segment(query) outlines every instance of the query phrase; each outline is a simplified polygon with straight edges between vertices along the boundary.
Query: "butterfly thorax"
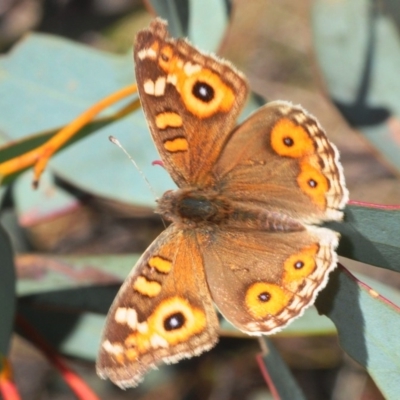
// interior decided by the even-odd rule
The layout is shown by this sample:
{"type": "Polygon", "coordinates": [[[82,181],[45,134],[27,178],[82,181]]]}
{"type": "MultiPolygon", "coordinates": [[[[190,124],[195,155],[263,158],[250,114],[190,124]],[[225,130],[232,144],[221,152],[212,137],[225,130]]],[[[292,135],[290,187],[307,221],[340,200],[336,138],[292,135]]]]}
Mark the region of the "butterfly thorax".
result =
{"type": "Polygon", "coordinates": [[[183,224],[189,227],[195,227],[199,225],[210,224],[220,224],[229,219],[233,212],[233,207],[230,201],[213,190],[203,190],[187,188],[174,191],[167,191],[158,202],[156,212],[162,215],[165,219],[179,224],[183,224]]]}
{"type": "Polygon", "coordinates": [[[259,206],[249,204],[245,205],[239,202],[231,200],[227,197],[213,189],[184,188],[173,191],[167,191],[157,202],[156,213],[160,214],[167,220],[177,224],[179,227],[184,229],[220,227],[236,229],[244,228],[249,229],[254,229],[272,232],[288,232],[301,231],[305,229],[303,224],[283,214],[266,210],[259,206]]]}

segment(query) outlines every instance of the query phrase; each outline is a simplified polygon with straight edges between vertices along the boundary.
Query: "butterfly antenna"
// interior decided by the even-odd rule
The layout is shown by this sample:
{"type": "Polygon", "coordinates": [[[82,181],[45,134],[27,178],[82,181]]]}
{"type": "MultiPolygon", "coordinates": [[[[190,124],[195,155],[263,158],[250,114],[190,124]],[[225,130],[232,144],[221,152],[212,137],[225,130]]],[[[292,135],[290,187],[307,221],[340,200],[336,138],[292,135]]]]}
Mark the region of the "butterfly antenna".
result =
{"type": "Polygon", "coordinates": [[[143,172],[139,167],[135,161],[131,156],[121,144],[114,136],[109,136],[109,140],[114,144],[118,146],[125,154],[133,164],[137,170],[139,172],[146,183],[149,189],[154,196],[157,201],[158,197],[154,189],[143,172]]]}

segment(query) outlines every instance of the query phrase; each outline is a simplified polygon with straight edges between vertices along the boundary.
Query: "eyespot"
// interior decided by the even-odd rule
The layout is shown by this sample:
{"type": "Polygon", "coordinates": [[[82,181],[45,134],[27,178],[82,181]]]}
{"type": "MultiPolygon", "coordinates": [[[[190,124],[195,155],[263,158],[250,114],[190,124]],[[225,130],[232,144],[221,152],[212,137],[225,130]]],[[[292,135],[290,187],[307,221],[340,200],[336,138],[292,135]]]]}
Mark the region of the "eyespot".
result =
{"type": "Polygon", "coordinates": [[[259,320],[264,319],[269,316],[275,316],[281,312],[289,303],[294,295],[279,285],[267,282],[256,282],[247,288],[245,296],[245,306],[251,316],[259,320]]]}
{"type": "Polygon", "coordinates": [[[295,281],[298,286],[302,281],[313,273],[316,267],[316,256],[319,250],[319,244],[313,244],[310,246],[304,247],[301,251],[293,255],[286,259],[284,263],[284,269],[283,280],[284,284],[289,284],[295,281]]]}
{"type": "Polygon", "coordinates": [[[148,324],[149,328],[148,333],[149,338],[155,334],[166,340],[170,346],[187,340],[192,336],[197,334],[204,330],[206,326],[206,316],[203,310],[190,304],[186,299],[176,296],[174,297],[165,299],[154,311],[148,319],[148,324]]]}
{"type": "Polygon", "coordinates": [[[294,141],[292,137],[286,136],[288,137],[284,137],[283,140],[284,145],[288,147],[292,147],[294,145],[294,141]]]}
{"type": "Polygon", "coordinates": [[[174,59],[177,60],[173,56],[174,53],[172,48],[169,46],[165,46],[161,48],[158,61],[161,68],[168,72],[174,69],[174,59]]]}
{"type": "Polygon", "coordinates": [[[271,298],[271,294],[268,292],[263,292],[258,294],[258,299],[262,302],[266,302],[270,300],[271,298]]]}
{"type": "Polygon", "coordinates": [[[169,316],[164,319],[164,329],[167,331],[172,331],[178,329],[180,329],[185,323],[185,316],[180,312],[176,312],[169,316]]]}
{"type": "Polygon", "coordinates": [[[206,69],[201,69],[200,71],[196,72],[189,76],[185,76],[185,79],[180,80],[178,79],[177,88],[179,91],[185,104],[187,110],[199,118],[207,118],[219,112],[226,112],[231,110],[235,100],[235,96],[232,89],[222,81],[222,79],[216,74],[210,70],[206,69]]]}
{"type": "Polygon", "coordinates": [[[294,263],[294,267],[295,269],[299,269],[303,268],[305,264],[304,263],[303,261],[298,261],[294,263]]]}
{"type": "Polygon", "coordinates": [[[207,82],[197,81],[193,86],[192,93],[195,97],[202,101],[206,103],[208,103],[214,98],[215,92],[212,86],[206,83],[207,82]]]}
{"type": "Polygon", "coordinates": [[[306,160],[300,164],[300,172],[297,178],[298,185],[303,192],[311,198],[313,202],[323,210],[326,205],[326,194],[329,188],[329,182],[327,178],[317,169],[311,165],[306,160]]]}
{"type": "Polygon", "coordinates": [[[318,182],[315,180],[311,178],[307,181],[307,182],[310,187],[312,188],[316,188],[318,186],[318,182]]]}
{"type": "Polygon", "coordinates": [[[312,140],[303,126],[295,124],[294,122],[286,118],[280,118],[275,124],[271,130],[270,141],[271,147],[278,155],[296,158],[300,158],[305,156],[314,152],[314,145],[312,140]]]}

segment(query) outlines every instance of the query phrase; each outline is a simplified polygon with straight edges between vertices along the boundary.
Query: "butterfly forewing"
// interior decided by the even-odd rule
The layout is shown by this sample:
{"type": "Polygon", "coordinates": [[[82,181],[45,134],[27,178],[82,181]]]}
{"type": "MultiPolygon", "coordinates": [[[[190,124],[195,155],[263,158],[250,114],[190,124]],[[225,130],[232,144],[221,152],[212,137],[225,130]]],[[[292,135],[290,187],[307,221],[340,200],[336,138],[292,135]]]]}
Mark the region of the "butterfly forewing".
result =
{"type": "Polygon", "coordinates": [[[247,84],[245,78],[229,63],[198,51],[185,40],[170,39],[164,22],[157,20],[147,29],[137,35],[134,55],[136,78],[141,101],[155,143],[166,168],[179,187],[194,185],[207,186],[212,180],[210,172],[230,132],[233,128],[247,96],[247,84]]]}

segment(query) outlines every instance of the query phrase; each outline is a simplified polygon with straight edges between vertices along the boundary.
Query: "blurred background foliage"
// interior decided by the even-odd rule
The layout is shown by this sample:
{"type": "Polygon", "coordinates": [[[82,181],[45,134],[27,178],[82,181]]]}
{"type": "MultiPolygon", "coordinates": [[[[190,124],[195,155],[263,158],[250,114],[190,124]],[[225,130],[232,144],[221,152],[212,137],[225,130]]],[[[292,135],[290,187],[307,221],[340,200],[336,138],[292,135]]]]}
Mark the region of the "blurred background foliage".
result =
{"type": "MultiPolygon", "coordinates": [[[[282,1],[263,0],[151,1],[119,0],[1,0],[0,9],[0,161],[34,147],[95,102],[134,81],[132,54],[133,36],[157,14],[169,20],[171,32],[177,36],[187,36],[203,50],[218,52],[246,73],[254,93],[242,118],[265,100],[285,99],[300,104],[317,116],[333,142],[338,146],[352,200],[385,204],[400,204],[400,91],[398,87],[400,6],[396,0],[282,1]]],[[[93,126],[91,133],[53,158],[36,192],[31,189],[32,172],[27,171],[0,188],[2,204],[1,223],[8,235],[1,229],[0,354],[9,354],[23,399],[75,399],[41,352],[29,342],[29,334],[20,330],[11,334],[15,309],[14,284],[18,300],[17,311],[68,359],[69,363],[103,399],[267,399],[271,396],[254,356],[261,350],[258,342],[241,335],[222,320],[222,339],[216,348],[207,354],[150,373],[140,387],[124,392],[96,377],[93,367],[105,314],[122,281],[141,253],[164,227],[152,211],[155,199],[124,155],[106,139],[113,133],[133,156],[159,195],[174,186],[165,170],[150,163],[158,158],[145,121],[140,111],[114,123],[93,126]],[[14,258],[6,235],[11,238],[14,258]]],[[[396,399],[399,387],[398,309],[375,295],[356,279],[338,270],[317,302],[318,310],[328,313],[330,320],[312,309],[290,327],[260,344],[270,349],[269,357],[259,358],[285,399],[303,398],[285,367],[287,363],[306,399],[396,399]]],[[[346,210],[346,223],[336,227],[343,235],[340,250],[342,265],[393,302],[399,304],[399,212],[352,206],[346,210]]],[[[111,116],[120,105],[104,113],[103,118],[111,116]]]]}

